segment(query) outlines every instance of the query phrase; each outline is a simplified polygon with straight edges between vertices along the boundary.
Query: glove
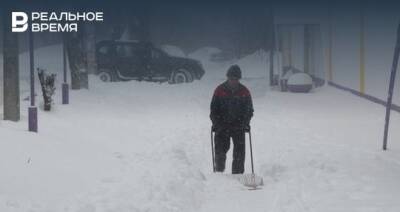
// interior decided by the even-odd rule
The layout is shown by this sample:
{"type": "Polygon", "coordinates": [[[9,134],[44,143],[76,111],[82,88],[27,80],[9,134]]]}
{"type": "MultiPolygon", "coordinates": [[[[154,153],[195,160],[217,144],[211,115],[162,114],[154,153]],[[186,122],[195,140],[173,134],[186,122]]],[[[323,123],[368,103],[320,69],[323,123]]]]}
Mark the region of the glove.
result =
{"type": "Polygon", "coordinates": [[[246,132],[250,132],[250,128],[251,130],[250,125],[250,119],[246,119],[244,123],[244,127],[243,127],[245,131],[246,132]]]}
{"type": "Polygon", "coordinates": [[[217,123],[213,123],[212,126],[212,131],[215,132],[219,130],[220,128],[221,130],[221,124],[217,123]]]}
{"type": "Polygon", "coordinates": [[[250,132],[250,128],[251,129],[250,125],[245,125],[244,130],[246,132],[250,132]]]}

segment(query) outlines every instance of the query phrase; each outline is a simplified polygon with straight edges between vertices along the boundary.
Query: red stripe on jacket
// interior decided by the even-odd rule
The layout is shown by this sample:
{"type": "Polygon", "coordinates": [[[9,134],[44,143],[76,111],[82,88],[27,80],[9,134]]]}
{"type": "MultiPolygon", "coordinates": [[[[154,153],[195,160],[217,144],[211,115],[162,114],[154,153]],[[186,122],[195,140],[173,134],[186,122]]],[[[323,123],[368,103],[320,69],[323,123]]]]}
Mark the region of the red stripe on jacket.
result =
{"type": "MultiPolygon", "coordinates": [[[[214,96],[221,97],[225,97],[231,95],[226,89],[223,85],[219,85],[214,92],[214,96]]],[[[245,97],[250,96],[250,92],[249,91],[245,86],[241,85],[240,86],[239,90],[232,94],[234,95],[231,96],[236,96],[245,97]]]]}

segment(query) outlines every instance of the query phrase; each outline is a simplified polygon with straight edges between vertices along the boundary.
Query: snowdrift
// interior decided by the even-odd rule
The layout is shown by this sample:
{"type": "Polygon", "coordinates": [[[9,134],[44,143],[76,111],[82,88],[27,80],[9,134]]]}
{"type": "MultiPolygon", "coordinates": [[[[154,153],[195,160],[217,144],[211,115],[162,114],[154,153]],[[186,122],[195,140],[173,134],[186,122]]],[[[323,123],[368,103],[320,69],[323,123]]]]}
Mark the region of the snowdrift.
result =
{"type": "Polygon", "coordinates": [[[238,60],[234,60],[223,62],[215,62],[211,60],[212,55],[222,52],[219,49],[210,47],[204,47],[189,54],[189,57],[201,61],[205,69],[206,73],[205,78],[212,79],[225,79],[226,71],[231,65],[238,64],[242,70],[242,74],[243,78],[264,78],[268,77],[268,69],[269,65],[268,60],[269,60],[268,53],[263,50],[257,51],[238,60]]]}

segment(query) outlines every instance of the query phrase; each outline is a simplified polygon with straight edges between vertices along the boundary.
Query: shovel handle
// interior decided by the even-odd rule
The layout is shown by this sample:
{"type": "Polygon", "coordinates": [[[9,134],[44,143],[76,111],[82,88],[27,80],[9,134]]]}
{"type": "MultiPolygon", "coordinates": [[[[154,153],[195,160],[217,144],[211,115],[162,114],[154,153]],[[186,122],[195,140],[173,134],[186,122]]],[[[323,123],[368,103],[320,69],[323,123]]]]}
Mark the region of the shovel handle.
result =
{"type": "Polygon", "coordinates": [[[252,173],[254,176],[254,165],[253,158],[252,143],[251,135],[251,131],[249,128],[248,135],[249,133],[249,138],[250,148],[251,162],[252,173]]]}
{"type": "Polygon", "coordinates": [[[214,130],[212,126],[211,129],[211,144],[212,160],[213,170],[214,174],[216,171],[215,164],[215,160],[214,145],[214,138],[213,134],[214,130]]]}

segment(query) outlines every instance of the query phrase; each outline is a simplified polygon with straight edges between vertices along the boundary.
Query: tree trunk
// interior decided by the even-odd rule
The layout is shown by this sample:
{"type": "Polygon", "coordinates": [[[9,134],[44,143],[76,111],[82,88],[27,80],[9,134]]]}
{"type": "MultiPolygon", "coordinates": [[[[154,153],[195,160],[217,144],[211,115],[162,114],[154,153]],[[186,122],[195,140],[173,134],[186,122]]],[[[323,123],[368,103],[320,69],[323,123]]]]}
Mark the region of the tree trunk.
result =
{"type": "Polygon", "coordinates": [[[3,76],[4,84],[4,120],[9,120],[16,121],[20,120],[20,104],[19,81],[19,61],[18,42],[18,38],[17,33],[11,33],[11,17],[10,13],[4,13],[5,15],[3,26],[4,26],[3,49],[3,62],[4,78],[3,76]]]}
{"type": "Polygon", "coordinates": [[[44,110],[46,111],[50,111],[51,109],[52,101],[53,103],[52,96],[54,95],[55,91],[55,82],[56,74],[47,74],[44,69],[42,69],[38,68],[38,76],[42,90],[42,93],[44,101],[44,110]]]}
{"type": "Polygon", "coordinates": [[[95,74],[96,72],[96,66],[95,47],[95,25],[92,23],[90,23],[85,25],[85,40],[84,38],[85,44],[86,62],[87,70],[88,74],[95,74]]]}
{"type": "Polygon", "coordinates": [[[88,25],[86,24],[82,24],[82,32],[78,34],[78,43],[80,48],[79,49],[80,53],[78,54],[81,55],[80,60],[79,58],[80,67],[79,71],[80,77],[80,87],[83,88],[87,89],[89,88],[88,81],[88,71],[87,62],[86,45],[85,33],[88,25]]]}
{"type": "Polygon", "coordinates": [[[127,21],[126,25],[128,29],[128,34],[129,32],[127,39],[133,40],[146,41],[150,41],[149,16],[150,9],[149,6],[144,6],[141,10],[134,13],[130,11],[124,11],[126,15],[128,21],[127,21]]]}
{"type": "Polygon", "coordinates": [[[82,34],[80,33],[69,33],[67,37],[67,51],[68,59],[71,75],[71,89],[75,90],[83,88],[88,88],[88,78],[85,63],[85,59],[82,44],[82,34]]]}

